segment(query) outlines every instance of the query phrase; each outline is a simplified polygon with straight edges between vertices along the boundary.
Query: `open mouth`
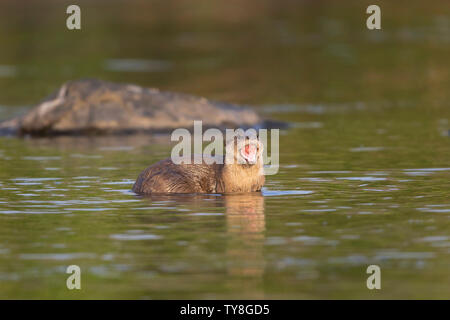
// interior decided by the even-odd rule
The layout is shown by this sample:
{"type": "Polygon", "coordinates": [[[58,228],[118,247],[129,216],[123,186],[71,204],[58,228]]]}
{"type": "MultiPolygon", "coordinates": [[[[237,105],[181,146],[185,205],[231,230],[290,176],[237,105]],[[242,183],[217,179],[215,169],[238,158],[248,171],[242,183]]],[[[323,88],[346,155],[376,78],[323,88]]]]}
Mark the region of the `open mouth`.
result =
{"type": "Polygon", "coordinates": [[[246,144],[241,150],[241,156],[245,159],[246,163],[251,164],[255,164],[257,160],[258,147],[254,144],[246,144]]]}

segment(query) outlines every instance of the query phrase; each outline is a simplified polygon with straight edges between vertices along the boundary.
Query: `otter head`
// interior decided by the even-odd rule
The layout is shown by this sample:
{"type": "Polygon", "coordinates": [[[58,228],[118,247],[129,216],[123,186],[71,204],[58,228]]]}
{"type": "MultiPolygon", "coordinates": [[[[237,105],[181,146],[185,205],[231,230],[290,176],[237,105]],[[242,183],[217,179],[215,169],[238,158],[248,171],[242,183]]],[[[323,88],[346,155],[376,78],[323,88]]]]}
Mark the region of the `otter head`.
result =
{"type": "Polygon", "coordinates": [[[239,155],[245,162],[247,164],[253,165],[257,163],[261,158],[263,147],[262,143],[260,141],[256,140],[255,141],[247,140],[243,146],[239,149],[239,155]]]}
{"type": "Polygon", "coordinates": [[[240,135],[227,142],[227,149],[226,147],[227,155],[227,163],[231,163],[245,165],[249,165],[262,164],[263,145],[256,136],[240,135]]]}

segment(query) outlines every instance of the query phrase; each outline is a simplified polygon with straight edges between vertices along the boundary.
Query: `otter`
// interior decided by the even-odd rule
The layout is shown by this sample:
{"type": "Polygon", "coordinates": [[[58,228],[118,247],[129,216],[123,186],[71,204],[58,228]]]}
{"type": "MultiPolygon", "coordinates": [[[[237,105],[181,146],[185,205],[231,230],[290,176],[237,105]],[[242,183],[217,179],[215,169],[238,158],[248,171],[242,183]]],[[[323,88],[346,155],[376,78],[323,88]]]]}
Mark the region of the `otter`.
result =
{"type": "Polygon", "coordinates": [[[220,161],[206,163],[204,156],[201,164],[196,164],[191,161],[189,165],[184,163],[176,164],[170,158],[157,162],[146,169],[139,175],[132,189],[137,194],[191,193],[236,193],[259,192],[264,184],[265,180],[263,169],[263,161],[262,157],[263,145],[257,138],[247,138],[243,139],[233,139],[226,144],[226,150],[232,152],[232,157],[222,156],[220,161]]]}

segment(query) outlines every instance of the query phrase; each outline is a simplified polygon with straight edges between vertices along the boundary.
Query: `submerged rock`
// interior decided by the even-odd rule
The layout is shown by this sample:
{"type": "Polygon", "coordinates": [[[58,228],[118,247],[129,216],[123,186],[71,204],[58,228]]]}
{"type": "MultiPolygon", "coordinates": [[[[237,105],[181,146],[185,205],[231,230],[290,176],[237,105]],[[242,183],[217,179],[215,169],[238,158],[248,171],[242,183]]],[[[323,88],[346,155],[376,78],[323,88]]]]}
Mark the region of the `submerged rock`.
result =
{"type": "Polygon", "coordinates": [[[55,93],[21,117],[6,121],[0,123],[0,132],[4,134],[27,134],[42,135],[63,134],[116,133],[165,131],[177,128],[192,128],[194,120],[202,120],[204,127],[232,128],[241,127],[257,127],[262,125],[262,120],[253,109],[208,100],[204,98],[183,94],[159,91],[158,89],[140,87],[135,85],[113,83],[97,80],[81,80],[66,83],[55,93]]]}

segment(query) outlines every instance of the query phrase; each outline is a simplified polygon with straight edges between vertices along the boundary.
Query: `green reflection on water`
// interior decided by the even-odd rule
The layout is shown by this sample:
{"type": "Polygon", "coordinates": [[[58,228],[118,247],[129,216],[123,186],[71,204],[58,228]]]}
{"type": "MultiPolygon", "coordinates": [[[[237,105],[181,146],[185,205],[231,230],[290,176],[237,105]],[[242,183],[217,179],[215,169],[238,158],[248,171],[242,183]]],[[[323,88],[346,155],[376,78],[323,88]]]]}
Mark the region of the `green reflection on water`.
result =
{"type": "Polygon", "coordinates": [[[364,30],[365,1],[351,1],[338,5],[330,2],[312,3],[246,2],[245,9],[212,2],[200,2],[192,9],[177,1],[163,4],[134,2],[82,2],[83,30],[77,33],[66,32],[58,5],[34,4],[26,6],[7,1],[0,4],[0,65],[11,66],[0,78],[0,118],[24,111],[20,106],[36,103],[66,80],[89,76],[202,95],[212,98],[256,105],[265,116],[296,123],[280,136],[280,173],[268,177],[264,195],[139,198],[129,192],[136,175],[146,166],[171,154],[167,136],[31,139],[0,138],[0,298],[450,298],[449,219],[450,162],[449,117],[449,22],[447,1],[434,5],[413,0],[408,7],[383,2],[383,32],[376,33],[364,30]],[[382,291],[373,293],[366,288],[366,266],[377,263],[382,268],[382,291]],[[65,268],[72,263],[82,268],[82,291],[67,291],[65,268]],[[133,62],[148,67],[148,72],[111,71],[128,66],[110,59],[141,59],[133,62]],[[49,10],[39,11],[34,6],[43,6],[49,10]],[[313,193],[294,194],[299,190],[313,193]]]}

